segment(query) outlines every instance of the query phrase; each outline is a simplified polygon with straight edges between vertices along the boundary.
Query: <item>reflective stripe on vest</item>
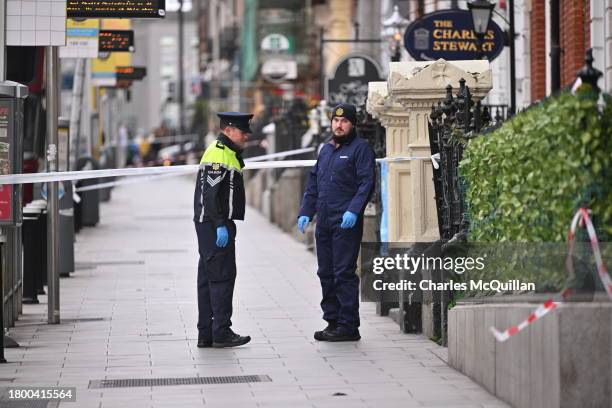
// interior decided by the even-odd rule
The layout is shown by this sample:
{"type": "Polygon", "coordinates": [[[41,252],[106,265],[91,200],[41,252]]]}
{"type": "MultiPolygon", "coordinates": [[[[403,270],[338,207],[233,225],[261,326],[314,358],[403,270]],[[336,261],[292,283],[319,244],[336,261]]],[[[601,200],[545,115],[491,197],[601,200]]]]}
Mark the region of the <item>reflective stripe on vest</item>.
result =
{"type": "Polygon", "coordinates": [[[201,159],[200,163],[201,167],[208,165],[218,164],[225,168],[229,170],[234,169],[241,172],[242,168],[236,156],[236,152],[227,147],[223,148],[218,147],[216,142],[208,146],[201,159]]]}

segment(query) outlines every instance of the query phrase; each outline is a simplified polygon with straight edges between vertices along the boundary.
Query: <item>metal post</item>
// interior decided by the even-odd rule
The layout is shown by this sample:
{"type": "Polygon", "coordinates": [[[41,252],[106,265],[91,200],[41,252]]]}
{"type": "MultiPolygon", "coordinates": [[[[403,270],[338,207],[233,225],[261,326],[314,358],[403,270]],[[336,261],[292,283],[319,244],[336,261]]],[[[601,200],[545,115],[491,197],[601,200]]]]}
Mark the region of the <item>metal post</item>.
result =
{"type": "MultiPolygon", "coordinates": [[[[220,52],[221,28],[220,24],[219,7],[220,3],[219,0],[212,0],[210,3],[213,19],[209,22],[211,23],[213,39],[212,48],[212,72],[213,72],[211,84],[211,94],[212,104],[211,115],[214,116],[214,112],[218,112],[221,110],[220,101],[220,87],[221,81],[219,77],[220,52]]],[[[209,122],[214,124],[214,119],[209,122]]]]}
{"type": "MultiPolygon", "coordinates": [[[[60,324],[59,297],[59,217],[58,182],[49,182],[47,186],[48,195],[47,202],[47,242],[48,320],[48,324],[60,324]]],[[[47,109],[47,167],[49,172],[57,172],[58,119],[59,97],[58,74],[59,68],[58,47],[49,45],[46,49],[46,87],[47,109]]]]}
{"type": "Polygon", "coordinates": [[[516,112],[516,68],[515,45],[515,23],[514,0],[509,0],[508,7],[509,5],[509,18],[510,62],[510,109],[509,116],[513,116],[516,112]]]}
{"type": "MultiPolygon", "coordinates": [[[[177,83],[178,91],[179,115],[179,135],[185,135],[184,120],[184,81],[183,62],[184,30],[183,28],[184,24],[182,7],[183,9],[183,0],[179,0],[178,19],[178,85],[177,83]]],[[[183,145],[180,142],[181,150],[183,145]]]]}
{"type": "Polygon", "coordinates": [[[481,60],[486,58],[488,59],[485,52],[484,53],[483,47],[485,35],[483,32],[483,34],[475,33],[477,39],[478,53],[478,59],[481,60]]]}
{"type": "Polygon", "coordinates": [[[76,170],[76,164],[79,157],[79,143],[82,112],[86,109],[82,106],[84,82],[86,60],[79,57],[76,61],[72,94],[72,102],[70,115],[69,134],[69,143],[72,149],[69,159],[69,165],[67,170],[76,170]]]}
{"type": "MultiPolygon", "coordinates": [[[[0,251],[0,294],[2,294],[0,302],[0,322],[2,323],[0,328],[2,332],[0,334],[0,363],[7,363],[4,351],[5,347],[4,330],[4,287],[3,283],[4,279],[4,272],[8,265],[8,263],[5,256],[8,252],[8,247],[5,240],[4,251],[0,251]]],[[[7,237],[11,234],[7,233],[7,229],[2,229],[2,231],[7,237]]]]}
{"type": "Polygon", "coordinates": [[[5,31],[6,23],[6,1],[0,1],[0,27],[3,27],[0,31],[0,82],[6,80],[6,29],[5,31]]]}
{"type": "MultiPolygon", "coordinates": [[[[6,1],[0,1],[0,26],[2,27],[0,30],[0,81],[6,81],[6,33],[6,1]]],[[[0,324],[0,363],[5,363],[7,362],[4,356],[4,289],[3,285],[4,277],[8,264],[6,259],[0,259],[0,322],[3,324],[0,324]]],[[[7,240],[11,237],[10,228],[2,229],[2,233],[6,234],[7,240]]],[[[8,255],[10,247],[7,242],[4,243],[5,249],[4,254],[8,255]]],[[[0,255],[0,258],[5,258],[4,256],[0,255]]]]}

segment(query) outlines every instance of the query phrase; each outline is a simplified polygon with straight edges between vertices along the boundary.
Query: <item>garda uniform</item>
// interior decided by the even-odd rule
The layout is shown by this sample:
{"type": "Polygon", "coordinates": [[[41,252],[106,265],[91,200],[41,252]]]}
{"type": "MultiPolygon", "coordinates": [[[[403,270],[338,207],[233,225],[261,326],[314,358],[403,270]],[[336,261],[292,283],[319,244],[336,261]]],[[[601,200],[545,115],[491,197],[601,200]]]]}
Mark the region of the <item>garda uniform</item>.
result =
{"type": "MultiPolygon", "coordinates": [[[[233,220],[243,220],[245,212],[245,192],[242,171],[244,164],[241,155],[241,149],[225,135],[221,134],[216,141],[207,148],[202,157],[196,183],[194,198],[194,221],[198,240],[199,256],[197,287],[199,316],[198,323],[199,338],[197,347],[227,347],[245,344],[251,338],[239,336],[230,329],[231,323],[233,290],[236,277],[235,248],[236,225],[233,220]],[[225,247],[218,246],[218,229],[226,227],[227,243],[225,247]]],[[[233,126],[245,132],[250,132],[248,121],[253,115],[227,112],[218,114],[222,125],[233,126]]]]}
{"type": "MultiPolygon", "coordinates": [[[[315,166],[310,173],[299,214],[311,220],[317,213],[317,221],[315,234],[318,265],[318,274],[322,288],[322,297],[321,306],[324,318],[329,324],[324,333],[334,329],[339,333],[335,341],[359,339],[359,279],[356,273],[357,262],[363,230],[363,213],[374,189],[376,176],[375,154],[372,148],[365,140],[358,137],[353,126],[352,132],[344,137],[333,139],[322,147],[315,166]],[[350,212],[357,216],[356,222],[352,228],[340,228],[345,212],[350,212]]],[[[342,104],[334,108],[333,116],[345,117],[355,124],[356,111],[354,105],[342,104]]],[[[318,332],[314,334],[317,340],[333,340],[318,332]]]]}

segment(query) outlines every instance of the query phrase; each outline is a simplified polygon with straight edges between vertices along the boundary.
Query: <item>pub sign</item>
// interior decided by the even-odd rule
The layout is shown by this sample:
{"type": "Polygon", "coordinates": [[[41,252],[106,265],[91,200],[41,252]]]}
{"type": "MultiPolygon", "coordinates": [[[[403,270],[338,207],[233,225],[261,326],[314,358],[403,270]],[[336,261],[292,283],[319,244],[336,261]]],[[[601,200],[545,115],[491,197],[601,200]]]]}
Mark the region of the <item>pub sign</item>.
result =
{"type": "MultiPolygon", "coordinates": [[[[473,29],[471,13],[467,10],[451,9],[453,10],[442,10],[425,15],[415,21],[407,27],[404,36],[404,45],[409,54],[417,61],[437,60],[441,58],[448,61],[457,60],[469,60],[480,59],[481,54],[478,48],[478,41],[473,29]]],[[[482,46],[482,51],[490,62],[502,52],[504,45],[504,32],[491,18],[482,46]]]]}

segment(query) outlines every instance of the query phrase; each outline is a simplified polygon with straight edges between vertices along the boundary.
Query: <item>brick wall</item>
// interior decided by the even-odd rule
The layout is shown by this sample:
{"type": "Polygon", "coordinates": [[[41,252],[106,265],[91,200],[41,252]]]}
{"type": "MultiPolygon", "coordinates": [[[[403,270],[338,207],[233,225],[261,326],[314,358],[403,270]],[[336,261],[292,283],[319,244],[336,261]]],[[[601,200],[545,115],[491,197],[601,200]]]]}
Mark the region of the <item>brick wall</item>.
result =
{"type": "Polygon", "coordinates": [[[530,33],[531,35],[530,39],[531,75],[531,98],[532,102],[546,97],[546,45],[545,0],[533,0],[531,6],[530,27],[531,25],[530,33]]]}
{"type": "MultiPolygon", "coordinates": [[[[591,47],[590,32],[590,0],[558,0],[560,16],[560,45],[561,49],[560,64],[561,87],[571,86],[576,78],[576,73],[584,64],[585,51],[591,47]]],[[[546,0],[533,0],[531,4],[530,27],[531,31],[530,46],[531,68],[531,102],[541,99],[546,96],[546,77],[551,74],[546,71],[546,62],[549,57],[546,53],[546,38],[550,30],[546,25],[546,0]]]]}
{"type": "Polygon", "coordinates": [[[576,78],[576,73],[584,64],[584,58],[586,49],[590,47],[590,32],[588,23],[590,12],[590,0],[562,0],[560,6],[560,40],[562,52],[561,55],[561,86],[564,87],[573,83],[576,78]]]}

